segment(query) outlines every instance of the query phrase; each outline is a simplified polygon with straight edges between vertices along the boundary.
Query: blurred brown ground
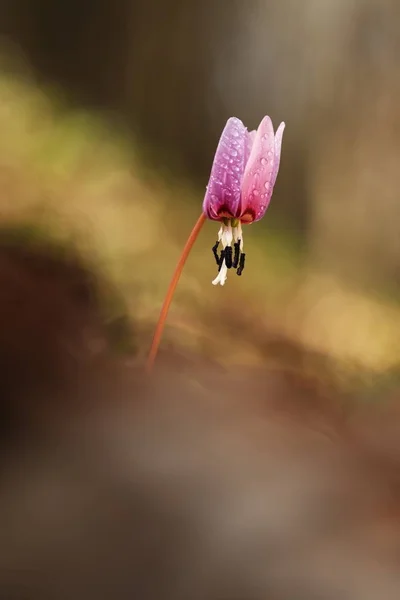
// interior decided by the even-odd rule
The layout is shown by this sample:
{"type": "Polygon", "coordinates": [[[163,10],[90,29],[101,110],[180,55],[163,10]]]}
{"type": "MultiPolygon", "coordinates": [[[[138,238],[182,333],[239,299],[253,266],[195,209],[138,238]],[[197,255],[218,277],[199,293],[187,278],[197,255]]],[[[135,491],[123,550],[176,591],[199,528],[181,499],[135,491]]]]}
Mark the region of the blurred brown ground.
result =
{"type": "MultiPolygon", "coordinates": [[[[77,256],[40,242],[27,244],[7,235],[0,244],[0,310],[1,430],[2,456],[0,474],[0,598],[91,600],[139,597],[151,599],[206,598],[212,600],[320,598],[343,600],[397,598],[400,590],[398,555],[400,449],[396,426],[396,406],[385,393],[372,405],[335,387],[335,378],[329,379],[329,360],[287,340],[272,340],[267,330],[251,340],[265,360],[260,367],[221,365],[176,344],[174,351],[164,348],[152,377],[146,377],[138,364],[130,364],[119,351],[103,311],[105,283],[94,277],[77,256]]],[[[223,322],[206,315],[198,317],[220,338],[227,334],[223,322]]],[[[141,344],[141,324],[133,318],[129,326],[141,344]]],[[[246,335],[246,327],[236,332],[239,344],[246,335]]]]}

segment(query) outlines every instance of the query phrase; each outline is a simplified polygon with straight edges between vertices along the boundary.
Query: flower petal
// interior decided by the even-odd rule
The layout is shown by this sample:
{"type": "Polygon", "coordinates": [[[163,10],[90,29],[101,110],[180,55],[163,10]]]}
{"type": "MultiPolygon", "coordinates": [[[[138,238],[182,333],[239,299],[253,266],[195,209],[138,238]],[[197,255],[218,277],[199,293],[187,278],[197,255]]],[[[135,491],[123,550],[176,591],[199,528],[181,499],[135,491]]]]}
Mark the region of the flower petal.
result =
{"type": "Polygon", "coordinates": [[[245,166],[246,166],[253,146],[256,135],[256,131],[254,129],[253,131],[249,132],[246,146],[245,161],[245,166]]]}
{"type": "Polygon", "coordinates": [[[267,115],[261,122],[256,134],[250,155],[244,172],[242,186],[242,195],[240,211],[240,216],[244,222],[250,222],[259,220],[264,215],[270,201],[272,195],[275,159],[275,140],[272,122],[267,115]]]}
{"type": "Polygon", "coordinates": [[[216,152],[203,204],[203,210],[209,219],[218,220],[225,216],[235,217],[240,209],[241,184],[249,148],[249,134],[245,126],[239,119],[233,117],[228,120],[222,134],[216,152]]]}
{"type": "Polygon", "coordinates": [[[280,160],[282,141],[284,131],[286,123],[282,122],[279,127],[275,135],[275,159],[273,172],[272,183],[272,187],[274,187],[277,177],[279,169],[280,164],[280,160]]]}

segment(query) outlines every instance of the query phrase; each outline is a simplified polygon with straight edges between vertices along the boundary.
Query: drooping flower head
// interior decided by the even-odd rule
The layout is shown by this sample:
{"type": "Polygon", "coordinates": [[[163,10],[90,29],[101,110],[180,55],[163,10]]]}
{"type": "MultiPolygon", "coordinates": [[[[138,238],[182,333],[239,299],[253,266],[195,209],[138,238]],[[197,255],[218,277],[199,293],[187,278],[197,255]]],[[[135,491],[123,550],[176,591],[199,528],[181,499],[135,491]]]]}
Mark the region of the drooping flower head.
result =
{"type": "Polygon", "coordinates": [[[238,275],[242,274],[245,262],[245,255],[243,251],[243,243],[242,224],[249,224],[259,220],[264,216],[270,201],[279,169],[282,139],[285,125],[282,121],[275,135],[271,119],[267,115],[261,122],[257,131],[249,132],[240,120],[233,117],[228,120],[219,142],[216,152],[203,204],[203,211],[209,219],[222,222],[213,251],[219,271],[217,276],[212,283],[224,285],[228,269],[235,268],[238,275]],[[222,245],[222,254],[218,255],[218,244],[222,245]]]}

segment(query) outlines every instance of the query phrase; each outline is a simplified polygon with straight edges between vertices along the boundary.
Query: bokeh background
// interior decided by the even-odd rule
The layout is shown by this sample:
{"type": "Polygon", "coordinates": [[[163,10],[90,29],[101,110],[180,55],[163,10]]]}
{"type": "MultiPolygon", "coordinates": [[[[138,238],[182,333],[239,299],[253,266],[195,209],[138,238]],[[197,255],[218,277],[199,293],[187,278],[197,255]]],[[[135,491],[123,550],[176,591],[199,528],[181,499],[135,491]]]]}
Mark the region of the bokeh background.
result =
{"type": "Polygon", "coordinates": [[[206,223],[186,268],[171,310],[163,346],[179,344],[219,361],[256,364],[264,360],[250,334],[243,338],[237,333],[248,321],[250,330],[285,336],[331,358],[339,367],[337,373],[356,373],[363,381],[390,387],[399,377],[400,335],[400,170],[400,6],[397,0],[90,0],[2,0],[0,7],[1,59],[0,84],[0,209],[2,228],[32,241],[45,237],[60,245],[73,246],[109,285],[104,316],[119,333],[124,352],[140,359],[145,355],[168,282],[181,249],[199,213],[217,141],[228,116],[238,116],[253,130],[265,114],[271,115],[276,128],[283,119],[286,123],[280,172],[271,204],[264,221],[246,229],[247,265],[243,278],[230,277],[224,289],[211,286],[215,271],[211,251],[217,232],[215,223],[206,223]],[[129,337],[129,321],[133,314],[143,325],[143,342],[137,347],[129,337]],[[228,322],[224,339],[213,335],[212,321],[202,318],[208,311],[228,322]]]}

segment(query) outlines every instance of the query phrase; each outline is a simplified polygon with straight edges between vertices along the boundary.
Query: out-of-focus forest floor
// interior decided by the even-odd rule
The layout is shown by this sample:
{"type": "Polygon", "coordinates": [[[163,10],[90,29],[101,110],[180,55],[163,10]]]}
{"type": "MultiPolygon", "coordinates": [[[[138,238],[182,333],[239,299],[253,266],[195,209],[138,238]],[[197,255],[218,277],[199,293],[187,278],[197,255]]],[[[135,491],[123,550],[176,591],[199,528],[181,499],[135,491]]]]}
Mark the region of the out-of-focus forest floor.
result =
{"type": "MultiPolygon", "coordinates": [[[[179,181],[166,171],[160,159],[159,169],[148,169],[141,161],[140,145],[105,122],[84,112],[66,110],[51,91],[44,93],[23,79],[1,76],[0,81],[0,171],[2,228],[33,243],[43,238],[73,246],[109,285],[105,295],[104,314],[109,323],[127,324],[131,314],[143,325],[143,339],[151,340],[151,326],[157,318],[164,294],[180,251],[201,209],[204,190],[193,187],[188,181],[179,181]]],[[[336,365],[338,379],[344,373],[372,382],[391,382],[398,377],[400,349],[400,318],[399,297],[354,289],[324,272],[315,272],[308,264],[306,254],[299,241],[275,228],[267,213],[264,222],[245,228],[245,241],[248,263],[241,279],[231,274],[224,289],[210,285],[216,271],[211,250],[219,227],[214,223],[206,223],[185,269],[171,310],[163,344],[173,344],[177,341],[189,350],[198,351],[218,362],[257,365],[265,358],[254,341],[261,331],[268,331],[271,338],[283,336],[307,345],[312,350],[328,354],[336,365]],[[226,321],[226,334],[215,336],[213,320],[226,321]],[[241,335],[246,327],[249,334],[241,335]]],[[[138,349],[139,359],[148,348],[145,344],[138,349]]],[[[128,332],[124,349],[131,350],[128,332]]],[[[281,168],[285,169],[284,147],[281,168]]]]}

